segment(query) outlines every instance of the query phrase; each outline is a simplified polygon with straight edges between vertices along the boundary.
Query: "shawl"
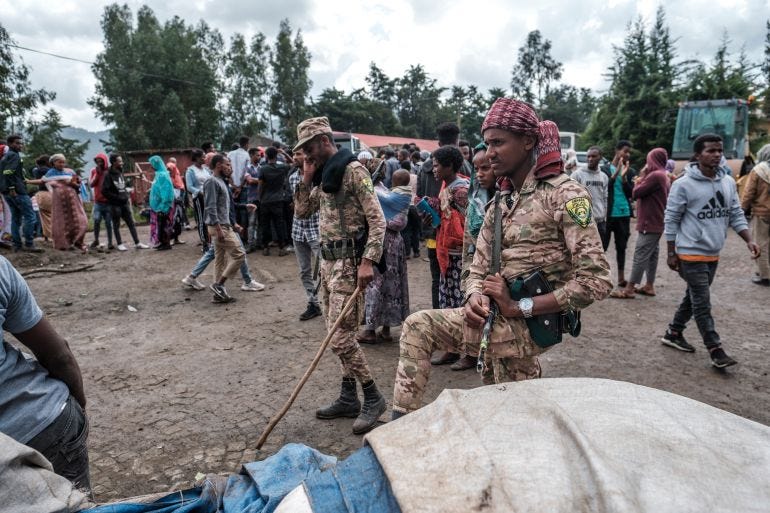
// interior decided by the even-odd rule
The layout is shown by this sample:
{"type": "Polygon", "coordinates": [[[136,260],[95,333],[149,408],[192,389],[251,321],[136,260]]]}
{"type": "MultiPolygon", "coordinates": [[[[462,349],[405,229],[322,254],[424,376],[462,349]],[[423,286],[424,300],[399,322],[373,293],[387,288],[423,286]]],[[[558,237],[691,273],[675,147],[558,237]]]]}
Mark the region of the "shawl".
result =
{"type": "Polygon", "coordinates": [[[334,194],[338,192],[341,188],[345,170],[348,164],[357,160],[357,158],[351,151],[346,148],[342,148],[335,153],[324,165],[321,175],[321,181],[322,189],[325,193],[334,194]]]}
{"type": "Polygon", "coordinates": [[[376,193],[384,214],[386,221],[390,221],[397,215],[407,210],[411,202],[412,191],[410,186],[397,186],[388,191],[382,191],[377,188],[376,193]]]}
{"type": "Polygon", "coordinates": [[[150,192],[150,207],[154,212],[167,213],[170,209],[174,200],[174,188],[168,171],[160,156],[154,155],[150,157],[149,161],[155,171],[155,177],[152,184],[150,192]]]}

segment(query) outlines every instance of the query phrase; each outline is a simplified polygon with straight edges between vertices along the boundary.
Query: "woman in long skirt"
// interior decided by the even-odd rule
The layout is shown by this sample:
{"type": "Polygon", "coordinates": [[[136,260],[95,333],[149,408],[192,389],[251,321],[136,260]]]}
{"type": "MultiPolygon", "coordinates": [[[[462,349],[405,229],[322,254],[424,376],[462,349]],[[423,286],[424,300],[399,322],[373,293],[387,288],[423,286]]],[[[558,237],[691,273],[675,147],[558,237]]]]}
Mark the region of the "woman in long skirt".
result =
{"type": "Polygon", "coordinates": [[[174,190],[170,175],[161,157],[154,155],[148,160],[155,170],[155,177],[150,190],[150,204],[151,242],[157,250],[168,250],[172,247],[170,243],[175,236],[174,223],[174,190]]]}
{"type": "Polygon", "coordinates": [[[52,166],[41,180],[51,194],[51,232],[54,248],[59,250],[80,249],[85,253],[87,250],[84,239],[88,224],[87,219],[79,193],[80,187],[80,178],[70,169],[65,169],[66,159],[63,154],[56,154],[51,157],[50,162],[52,166]]]}

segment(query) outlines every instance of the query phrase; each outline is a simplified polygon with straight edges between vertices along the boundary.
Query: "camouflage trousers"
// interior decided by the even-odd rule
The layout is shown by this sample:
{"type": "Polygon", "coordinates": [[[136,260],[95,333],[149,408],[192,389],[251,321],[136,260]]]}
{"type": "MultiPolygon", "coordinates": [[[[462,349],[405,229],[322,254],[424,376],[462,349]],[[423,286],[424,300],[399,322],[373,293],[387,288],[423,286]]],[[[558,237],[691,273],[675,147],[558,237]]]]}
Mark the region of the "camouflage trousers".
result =
{"type": "MultiPolygon", "coordinates": [[[[349,298],[355,290],[357,281],[357,268],[349,258],[344,260],[322,260],[320,269],[321,277],[321,305],[325,314],[327,330],[331,330],[349,298]]],[[[332,337],[330,344],[333,351],[340,359],[344,377],[352,377],[363,383],[371,381],[372,377],[364,354],[356,338],[358,327],[364,311],[363,304],[364,295],[360,293],[356,305],[346,316],[332,337]]]]}
{"type": "MultiPolygon", "coordinates": [[[[430,356],[434,350],[443,350],[477,356],[479,352],[480,330],[470,328],[464,325],[463,308],[420,311],[409,316],[404,323],[400,340],[400,354],[394,388],[393,411],[409,412],[422,407],[422,399],[431,371],[430,356]]],[[[541,372],[538,356],[543,350],[531,340],[525,323],[521,320],[504,319],[498,316],[493,333],[492,342],[488,348],[486,362],[487,368],[481,376],[484,384],[540,378],[541,372]]]]}

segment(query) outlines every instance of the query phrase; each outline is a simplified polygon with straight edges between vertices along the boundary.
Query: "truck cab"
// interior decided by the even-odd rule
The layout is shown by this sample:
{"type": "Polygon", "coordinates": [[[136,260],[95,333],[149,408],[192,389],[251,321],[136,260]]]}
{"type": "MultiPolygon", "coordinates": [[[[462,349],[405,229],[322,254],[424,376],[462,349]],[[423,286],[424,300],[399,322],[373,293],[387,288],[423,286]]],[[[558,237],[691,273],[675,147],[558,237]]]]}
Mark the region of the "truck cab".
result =
{"type": "Polygon", "coordinates": [[[680,101],[672,150],[672,159],[677,160],[687,160],[693,155],[693,142],[700,134],[713,133],[721,136],[724,142],[724,157],[729,160],[743,160],[748,150],[748,124],[749,114],[747,101],[738,99],[728,100],[680,101]]]}

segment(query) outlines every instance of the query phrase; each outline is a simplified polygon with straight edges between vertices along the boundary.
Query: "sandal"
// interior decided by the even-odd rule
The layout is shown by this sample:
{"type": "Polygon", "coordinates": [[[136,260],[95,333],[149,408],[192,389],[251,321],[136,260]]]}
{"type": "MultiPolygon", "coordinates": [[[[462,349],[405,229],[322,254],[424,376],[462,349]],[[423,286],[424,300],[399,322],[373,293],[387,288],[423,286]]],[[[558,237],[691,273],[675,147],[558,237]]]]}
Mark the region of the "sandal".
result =
{"type": "Polygon", "coordinates": [[[623,280],[619,281],[618,284],[617,284],[619,288],[625,288],[627,286],[627,282],[626,280],[623,280]]]}
{"type": "Polygon", "coordinates": [[[625,289],[615,289],[617,290],[613,290],[610,294],[610,297],[614,298],[625,299],[632,299],[636,296],[632,293],[627,292],[625,289]]]}
{"type": "Polygon", "coordinates": [[[391,342],[393,339],[392,335],[388,333],[389,334],[386,334],[381,331],[376,334],[378,339],[384,342],[391,342]]]}
{"type": "Polygon", "coordinates": [[[635,293],[638,294],[651,297],[657,296],[656,295],[655,291],[651,292],[647,289],[641,288],[635,288],[635,293]]]}

